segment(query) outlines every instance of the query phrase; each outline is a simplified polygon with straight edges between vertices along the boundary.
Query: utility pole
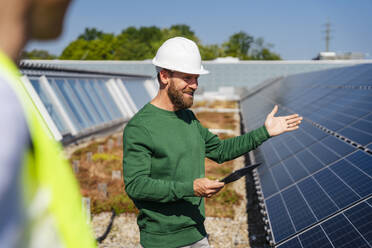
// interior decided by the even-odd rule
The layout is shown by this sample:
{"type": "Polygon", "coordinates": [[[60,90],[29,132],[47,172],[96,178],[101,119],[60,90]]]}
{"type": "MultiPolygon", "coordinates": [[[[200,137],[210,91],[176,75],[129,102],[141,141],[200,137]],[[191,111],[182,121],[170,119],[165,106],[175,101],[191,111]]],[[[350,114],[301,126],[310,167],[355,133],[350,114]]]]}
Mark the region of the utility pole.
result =
{"type": "Polygon", "coordinates": [[[330,26],[331,28],[331,24],[328,20],[326,24],[325,23],[326,29],[325,31],[324,31],[326,35],[325,37],[326,45],[326,52],[329,52],[329,43],[331,38],[330,35],[331,31],[330,26]]]}

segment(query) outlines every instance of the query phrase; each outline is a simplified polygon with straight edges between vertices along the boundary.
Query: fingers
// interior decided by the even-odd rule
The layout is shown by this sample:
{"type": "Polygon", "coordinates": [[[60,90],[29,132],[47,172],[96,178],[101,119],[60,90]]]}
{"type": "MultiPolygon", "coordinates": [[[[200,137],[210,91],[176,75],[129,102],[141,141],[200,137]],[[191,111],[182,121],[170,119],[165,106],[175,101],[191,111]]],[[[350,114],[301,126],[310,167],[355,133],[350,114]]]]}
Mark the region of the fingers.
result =
{"type": "Polygon", "coordinates": [[[208,190],[204,196],[205,197],[209,198],[218,193],[223,187],[220,187],[220,188],[208,190]]]}
{"type": "Polygon", "coordinates": [[[273,109],[269,114],[270,117],[272,117],[277,113],[278,109],[278,105],[275,105],[273,109]]]}
{"type": "Polygon", "coordinates": [[[293,115],[286,116],[284,117],[286,121],[286,131],[292,131],[298,129],[298,127],[301,122],[303,118],[297,114],[293,114],[293,115]]]}
{"type": "Polygon", "coordinates": [[[298,124],[297,126],[287,128],[286,131],[293,131],[298,129],[299,128],[298,124]]]}
{"type": "Polygon", "coordinates": [[[219,191],[224,187],[224,183],[218,181],[214,181],[210,180],[207,178],[199,178],[194,180],[194,193],[196,196],[209,197],[215,194],[219,191]]]}
{"type": "Polygon", "coordinates": [[[215,181],[210,181],[212,182],[209,186],[209,188],[214,189],[222,189],[220,188],[224,187],[224,183],[223,182],[215,181]]]}
{"type": "Polygon", "coordinates": [[[285,130],[286,131],[293,131],[299,128],[300,122],[301,124],[302,117],[298,117],[289,121],[287,121],[287,126],[285,130]]]}
{"type": "Polygon", "coordinates": [[[288,124],[301,123],[301,122],[303,118],[301,117],[297,117],[292,119],[287,119],[286,122],[288,124]]]}
{"type": "MultiPolygon", "coordinates": [[[[297,114],[291,114],[293,115],[284,116],[285,120],[289,120],[293,119],[297,117],[299,117],[299,115],[297,114]]],[[[302,117],[301,118],[302,120],[302,117]]]]}

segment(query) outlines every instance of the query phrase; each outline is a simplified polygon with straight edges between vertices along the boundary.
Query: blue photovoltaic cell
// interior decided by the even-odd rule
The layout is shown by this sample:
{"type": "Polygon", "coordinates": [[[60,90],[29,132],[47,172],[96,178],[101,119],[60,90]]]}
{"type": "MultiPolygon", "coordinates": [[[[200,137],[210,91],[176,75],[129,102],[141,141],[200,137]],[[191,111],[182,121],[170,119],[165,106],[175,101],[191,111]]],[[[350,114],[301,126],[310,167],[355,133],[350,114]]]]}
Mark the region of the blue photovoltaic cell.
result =
{"type": "Polygon", "coordinates": [[[361,130],[368,133],[372,133],[372,122],[367,121],[363,120],[361,120],[357,121],[358,122],[352,124],[351,127],[361,130]]]}
{"type": "Polygon", "coordinates": [[[316,220],[314,216],[311,212],[308,206],[295,185],[291,187],[282,192],[283,198],[296,229],[296,231],[299,231],[308,226],[314,223],[316,220]]]}
{"type": "Polygon", "coordinates": [[[277,247],[278,248],[302,248],[301,244],[297,237],[294,238],[284,243],[277,247]]]}
{"type": "Polygon", "coordinates": [[[344,156],[354,151],[355,151],[356,148],[349,144],[333,136],[330,136],[322,140],[323,145],[324,144],[331,149],[341,156],[344,156]]]}
{"type": "Polygon", "coordinates": [[[361,151],[357,151],[357,152],[345,158],[357,167],[367,174],[372,177],[372,155],[370,155],[365,152],[361,151]]]}
{"type": "Polygon", "coordinates": [[[99,87],[101,92],[100,92],[103,96],[105,101],[109,108],[109,110],[112,116],[112,119],[120,118],[121,116],[120,112],[118,108],[108,90],[106,86],[105,80],[101,79],[103,80],[97,80],[97,81],[96,85],[99,87]]]}
{"type": "Polygon", "coordinates": [[[101,80],[97,82],[97,80],[89,80],[90,84],[90,85],[93,89],[93,91],[96,96],[101,104],[102,109],[103,108],[107,118],[109,118],[106,120],[113,120],[115,119],[112,112],[110,108],[110,100],[108,99],[108,95],[106,91],[104,89],[103,83],[101,80]]]}
{"type": "Polygon", "coordinates": [[[273,165],[279,161],[279,159],[276,155],[271,145],[271,144],[270,140],[268,140],[259,147],[259,151],[260,150],[262,155],[265,160],[265,161],[268,166],[269,167],[273,165]]]}
{"type": "Polygon", "coordinates": [[[308,175],[308,173],[296,157],[297,156],[292,156],[282,162],[292,177],[294,181],[297,181],[303,178],[308,175]]]}
{"type": "Polygon", "coordinates": [[[312,209],[318,219],[319,220],[324,218],[330,215],[336,211],[338,210],[338,209],[331,200],[326,194],[314,180],[312,177],[310,177],[298,183],[298,186],[303,194],[306,200],[312,209]]]}
{"type": "Polygon", "coordinates": [[[316,127],[312,125],[311,124],[306,122],[302,122],[301,124],[301,128],[302,128],[311,136],[317,140],[321,140],[323,138],[328,135],[329,134],[327,134],[316,127]]]}
{"type": "Polygon", "coordinates": [[[327,165],[333,162],[339,158],[339,156],[337,155],[322,144],[322,142],[318,142],[309,147],[309,149],[315,156],[319,158],[319,160],[323,162],[323,164],[327,165]]]}
{"type": "Polygon", "coordinates": [[[91,93],[88,91],[87,90],[87,86],[88,82],[82,78],[77,80],[80,90],[80,95],[79,97],[83,98],[85,103],[88,106],[89,110],[94,118],[94,120],[95,124],[99,124],[103,122],[104,122],[104,120],[98,110],[96,104],[92,99],[91,93]]]}
{"type": "Polygon", "coordinates": [[[300,235],[299,236],[300,239],[303,247],[306,248],[333,248],[333,247],[331,243],[323,231],[320,226],[317,226],[313,228],[300,235]]]}
{"type": "Polygon", "coordinates": [[[296,154],[297,158],[302,162],[307,170],[311,173],[312,173],[321,169],[322,167],[323,169],[323,164],[306,149],[296,154]]]}
{"type": "Polygon", "coordinates": [[[365,248],[370,247],[345,217],[343,214],[340,214],[327,221],[322,224],[321,225],[330,239],[334,246],[338,248],[365,248]]]}
{"type": "Polygon", "coordinates": [[[372,135],[360,131],[351,127],[349,127],[339,131],[339,133],[353,141],[354,141],[362,145],[364,145],[369,144],[372,140],[372,135]]]}
{"type": "MultiPolygon", "coordinates": [[[[372,122],[372,113],[371,113],[367,116],[363,117],[363,119],[368,121],[371,122],[372,122]]],[[[372,110],[372,107],[370,107],[371,108],[372,110]]],[[[372,97],[371,98],[372,100],[372,97]]]]}
{"type": "Polygon", "coordinates": [[[344,160],[343,159],[330,167],[331,171],[332,170],[340,177],[350,186],[351,186],[353,190],[357,192],[360,196],[364,197],[372,193],[372,181],[370,177],[369,177],[353,166],[348,162],[344,160]]]}
{"type": "Polygon", "coordinates": [[[359,108],[357,107],[359,106],[352,107],[344,106],[344,108],[342,110],[343,113],[354,116],[357,118],[359,118],[366,115],[370,111],[363,110],[359,108]]]}
{"type": "Polygon", "coordinates": [[[144,85],[144,81],[136,79],[123,79],[124,84],[130,95],[134,97],[132,98],[135,103],[138,110],[140,109],[147,103],[151,100],[151,98],[144,85]]]}
{"type": "Polygon", "coordinates": [[[272,170],[272,174],[280,190],[288,186],[293,183],[293,182],[284,168],[282,163],[279,163],[279,164],[273,167],[272,166],[271,172],[272,170]]]}
{"type": "Polygon", "coordinates": [[[317,173],[313,175],[313,176],[322,187],[336,204],[339,208],[343,208],[347,206],[360,199],[350,188],[346,185],[331,171],[327,168],[325,168],[317,173]]]}
{"type": "Polygon", "coordinates": [[[71,101],[68,90],[66,89],[66,85],[64,79],[51,79],[49,81],[58,98],[61,102],[73,123],[75,127],[79,130],[80,130],[84,127],[84,123],[82,118],[79,113],[74,103],[71,101]]]}
{"type": "Polygon", "coordinates": [[[40,80],[35,80],[31,79],[30,81],[35,90],[39,96],[49,114],[55,123],[59,131],[63,134],[68,132],[69,131],[65,124],[63,120],[60,116],[58,111],[56,110],[57,108],[56,107],[46,93],[39,81],[40,80]]]}
{"type": "Polygon", "coordinates": [[[308,134],[301,130],[302,128],[300,124],[300,129],[296,131],[293,135],[298,141],[304,145],[304,147],[310,146],[312,144],[316,142],[316,140],[312,137],[308,135],[308,134]]]}
{"type": "Polygon", "coordinates": [[[83,84],[84,91],[85,91],[88,96],[89,96],[91,101],[94,105],[101,118],[104,120],[102,121],[109,121],[110,119],[110,117],[105,105],[102,99],[99,95],[95,87],[94,86],[94,82],[91,78],[90,80],[83,84]]]}
{"type": "Polygon", "coordinates": [[[282,139],[278,138],[279,139],[274,139],[272,140],[272,144],[278,155],[280,160],[282,160],[291,155],[293,153],[283,144],[282,139]]]}
{"type": "Polygon", "coordinates": [[[366,240],[368,243],[372,245],[372,207],[366,203],[364,202],[363,202],[359,204],[346,211],[345,210],[345,215],[356,228],[362,235],[366,240]]]}
{"type": "Polygon", "coordinates": [[[260,174],[260,180],[263,194],[265,198],[266,198],[277,192],[278,190],[275,183],[270,171],[266,171],[264,174],[260,174]]]}
{"type": "MultiPolygon", "coordinates": [[[[336,121],[342,124],[343,124],[343,126],[347,125],[356,120],[356,118],[352,116],[343,114],[344,113],[338,113],[331,111],[327,110],[330,109],[328,105],[327,107],[329,109],[325,109],[330,115],[331,119],[336,121]]],[[[337,111],[340,111],[340,109],[335,110],[337,111]]],[[[332,109],[334,110],[336,109],[332,109]]]]}
{"type": "Polygon", "coordinates": [[[87,116],[86,111],[82,106],[80,101],[78,100],[79,98],[76,91],[72,88],[71,87],[67,79],[54,79],[57,84],[61,92],[68,104],[72,111],[74,112],[77,119],[81,128],[87,128],[92,125],[87,116]]]}
{"type": "Polygon", "coordinates": [[[301,143],[296,140],[293,136],[288,136],[285,141],[285,143],[291,152],[291,154],[293,154],[303,149],[304,147],[301,143]]]}
{"type": "Polygon", "coordinates": [[[73,79],[68,79],[67,82],[73,90],[77,97],[76,98],[77,103],[81,106],[82,110],[84,110],[84,113],[88,119],[87,121],[88,121],[89,126],[93,126],[95,123],[94,117],[92,116],[93,110],[94,109],[88,109],[88,102],[84,102],[83,99],[86,99],[81,95],[83,94],[78,87],[79,86],[77,80],[73,79]]]}
{"type": "Polygon", "coordinates": [[[333,119],[327,119],[331,117],[326,117],[320,121],[319,124],[320,124],[327,128],[331,130],[336,131],[344,127],[344,124],[340,123],[337,122],[332,120],[333,119]]]}
{"type": "Polygon", "coordinates": [[[272,231],[274,238],[275,242],[279,242],[284,239],[293,234],[295,231],[292,224],[289,216],[287,210],[286,210],[281,198],[280,194],[278,194],[267,200],[266,201],[266,206],[269,217],[271,224],[272,231]]]}
{"type": "Polygon", "coordinates": [[[81,87],[82,92],[80,93],[83,95],[85,95],[86,100],[89,106],[91,106],[90,109],[90,110],[92,113],[94,115],[96,124],[100,124],[100,123],[104,122],[104,120],[101,114],[97,105],[98,104],[95,100],[94,102],[92,94],[87,88],[89,83],[85,80],[83,79],[79,79],[79,83],[81,87]]]}

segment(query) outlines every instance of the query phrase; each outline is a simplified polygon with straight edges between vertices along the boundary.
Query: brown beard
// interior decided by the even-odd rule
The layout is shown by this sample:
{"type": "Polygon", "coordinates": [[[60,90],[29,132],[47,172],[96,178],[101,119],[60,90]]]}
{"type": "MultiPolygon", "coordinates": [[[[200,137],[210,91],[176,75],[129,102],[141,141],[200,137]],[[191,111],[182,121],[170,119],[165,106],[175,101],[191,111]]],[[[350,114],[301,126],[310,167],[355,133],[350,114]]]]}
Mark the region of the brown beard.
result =
{"type": "Polygon", "coordinates": [[[175,107],[177,110],[190,108],[193,104],[193,98],[189,99],[185,99],[183,95],[183,93],[190,92],[194,92],[192,91],[185,91],[177,90],[174,85],[174,82],[171,81],[167,93],[172,103],[175,107]]]}

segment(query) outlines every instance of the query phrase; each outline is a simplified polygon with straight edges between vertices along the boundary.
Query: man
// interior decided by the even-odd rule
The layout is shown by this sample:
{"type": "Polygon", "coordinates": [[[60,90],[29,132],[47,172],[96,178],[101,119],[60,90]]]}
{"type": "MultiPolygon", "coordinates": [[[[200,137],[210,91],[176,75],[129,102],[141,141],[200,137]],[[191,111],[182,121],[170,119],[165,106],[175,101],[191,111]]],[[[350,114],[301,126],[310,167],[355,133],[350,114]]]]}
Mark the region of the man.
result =
{"type": "Polygon", "coordinates": [[[0,247],[89,247],[96,247],[95,241],[85,219],[77,183],[66,161],[62,157],[60,146],[56,144],[20,80],[20,74],[14,63],[29,39],[52,39],[58,37],[61,31],[65,12],[69,4],[70,0],[0,0],[0,133],[0,231],[0,247]]]}
{"type": "Polygon", "coordinates": [[[270,137],[289,131],[297,129],[302,118],[297,115],[282,117],[274,117],[277,107],[268,115],[263,127],[241,136],[221,141],[200,124],[192,112],[187,109],[193,105],[193,95],[197,88],[199,75],[208,73],[201,64],[201,57],[197,46],[193,41],[180,37],[167,40],[159,49],[152,63],[157,67],[160,88],[158,94],[153,100],[142,108],[130,121],[125,128],[123,139],[124,143],[123,168],[126,191],[139,210],[138,221],[140,232],[141,245],[145,247],[209,247],[204,226],[205,213],[203,197],[211,197],[223,188],[225,184],[205,178],[204,162],[206,157],[220,163],[236,158],[255,148],[270,137]]]}

